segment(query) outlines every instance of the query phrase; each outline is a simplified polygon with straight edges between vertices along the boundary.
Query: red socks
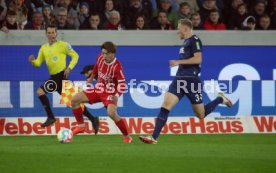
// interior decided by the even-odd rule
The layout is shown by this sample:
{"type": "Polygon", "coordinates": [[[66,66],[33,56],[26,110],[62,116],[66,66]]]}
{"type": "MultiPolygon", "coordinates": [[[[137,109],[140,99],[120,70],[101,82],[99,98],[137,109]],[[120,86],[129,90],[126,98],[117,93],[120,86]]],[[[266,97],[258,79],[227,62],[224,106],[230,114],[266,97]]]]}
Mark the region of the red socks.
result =
{"type": "Polygon", "coordinates": [[[80,107],[76,109],[72,109],[73,112],[76,120],[78,124],[83,124],[84,122],[83,117],[82,113],[83,115],[83,111],[81,107],[80,107]]]}
{"type": "Polygon", "coordinates": [[[125,137],[126,135],[127,137],[128,133],[124,120],[123,122],[123,119],[120,119],[117,123],[116,121],[115,123],[125,137]]]}

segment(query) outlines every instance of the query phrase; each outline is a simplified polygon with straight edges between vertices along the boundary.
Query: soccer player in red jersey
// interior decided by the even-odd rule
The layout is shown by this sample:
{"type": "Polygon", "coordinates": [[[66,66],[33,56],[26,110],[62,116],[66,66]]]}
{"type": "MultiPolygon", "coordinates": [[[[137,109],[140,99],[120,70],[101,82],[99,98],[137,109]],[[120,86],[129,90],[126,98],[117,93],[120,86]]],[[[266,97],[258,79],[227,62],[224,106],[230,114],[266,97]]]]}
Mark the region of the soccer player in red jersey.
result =
{"type": "Polygon", "coordinates": [[[123,92],[126,86],[126,84],[122,66],[118,59],[115,56],[116,50],[116,46],[111,42],[104,42],[101,47],[101,53],[98,57],[91,76],[87,82],[90,83],[92,82],[95,76],[98,76],[97,83],[94,88],[88,89],[77,94],[73,97],[71,102],[72,104],[72,109],[75,117],[79,125],[72,131],[74,135],[85,131],[85,127],[82,114],[83,110],[80,106],[81,103],[85,103],[89,102],[91,104],[99,102],[102,102],[106,108],[108,116],[113,120],[124,136],[123,142],[128,143],[132,143],[132,138],[128,134],[125,123],[117,113],[117,102],[118,98],[123,92]]]}

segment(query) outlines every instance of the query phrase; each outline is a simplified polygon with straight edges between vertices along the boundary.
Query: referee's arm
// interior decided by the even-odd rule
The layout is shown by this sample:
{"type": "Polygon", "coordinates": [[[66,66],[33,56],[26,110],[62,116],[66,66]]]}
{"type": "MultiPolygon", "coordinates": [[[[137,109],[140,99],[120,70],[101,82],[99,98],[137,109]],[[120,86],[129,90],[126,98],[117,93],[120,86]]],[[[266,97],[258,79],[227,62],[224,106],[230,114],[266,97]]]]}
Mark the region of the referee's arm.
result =
{"type": "Polygon", "coordinates": [[[29,60],[34,67],[40,67],[42,63],[43,63],[45,59],[43,53],[42,48],[40,48],[38,55],[39,56],[35,59],[34,55],[30,55],[29,58],[29,60]]]}
{"type": "Polygon", "coordinates": [[[74,68],[78,61],[79,57],[78,53],[76,52],[72,49],[68,50],[67,56],[68,54],[71,58],[71,60],[68,67],[69,67],[71,71],[73,68],[74,68]]]}

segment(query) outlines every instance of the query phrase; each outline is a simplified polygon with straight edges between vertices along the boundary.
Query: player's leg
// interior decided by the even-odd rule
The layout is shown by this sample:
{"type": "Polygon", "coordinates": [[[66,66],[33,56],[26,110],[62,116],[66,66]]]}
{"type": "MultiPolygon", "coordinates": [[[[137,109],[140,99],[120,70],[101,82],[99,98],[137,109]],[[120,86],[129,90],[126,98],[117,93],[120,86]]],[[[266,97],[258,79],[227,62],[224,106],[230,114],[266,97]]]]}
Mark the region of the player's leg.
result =
{"type": "MultiPolygon", "coordinates": [[[[94,133],[97,134],[99,129],[99,119],[98,117],[94,117],[87,109],[88,108],[84,107],[83,114],[85,116],[90,120],[94,129],[94,133]]],[[[67,80],[63,74],[65,72],[62,72],[56,79],[55,77],[55,81],[57,84],[57,92],[61,95],[62,90],[63,80],[67,80]]]]}
{"type": "Polygon", "coordinates": [[[43,86],[39,86],[41,87],[37,89],[37,94],[47,114],[47,120],[40,126],[44,127],[48,126],[54,123],[55,123],[56,120],[51,109],[48,97],[46,95],[47,93],[51,93],[56,91],[60,93],[61,93],[62,87],[62,81],[64,77],[63,76],[63,72],[60,72],[59,74],[53,75],[45,82],[44,82],[43,86]]]}
{"type": "Polygon", "coordinates": [[[216,107],[220,104],[223,103],[230,106],[227,107],[231,107],[232,105],[231,101],[227,98],[224,95],[225,99],[222,98],[224,97],[218,96],[218,97],[204,106],[202,103],[196,104],[196,103],[192,105],[193,109],[193,110],[195,114],[199,119],[203,119],[204,118],[212,112],[213,112],[216,107]],[[226,100],[227,99],[229,100],[226,100]]]}
{"type": "Polygon", "coordinates": [[[74,135],[80,133],[84,132],[85,130],[85,126],[83,118],[83,108],[81,107],[81,103],[85,103],[89,101],[89,100],[84,92],[80,92],[73,96],[72,101],[71,99],[72,110],[78,124],[78,126],[72,130],[74,135]]]}
{"type": "Polygon", "coordinates": [[[132,138],[129,135],[127,130],[126,125],[122,118],[118,115],[117,110],[117,108],[116,103],[111,103],[113,102],[106,103],[104,100],[104,105],[108,104],[107,105],[107,113],[110,118],[114,121],[116,125],[120,130],[124,137],[123,141],[126,143],[130,143],[132,142],[132,138]]]}
{"type": "Polygon", "coordinates": [[[193,110],[196,116],[201,119],[205,118],[205,117],[213,111],[217,106],[218,105],[222,103],[229,104],[229,107],[233,106],[232,105],[231,101],[227,98],[221,93],[218,96],[218,97],[204,106],[202,102],[203,102],[202,97],[202,83],[200,79],[198,78],[193,78],[189,80],[189,84],[186,86],[190,86],[188,88],[188,93],[186,94],[193,106],[193,110]]]}
{"type": "Polygon", "coordinates": [[[212,112],[218,104],[222,103],[222,99],[219,97],[217,98],[213,101],[204,106],[203,104],[202,93],[202,83],[200,79],[198,78],[190,78],[188,81],[187,87],[187,91],[188,91],[186,94],[192,105],[193,110],[196,116],[200,119],[202,119],[212,112]]]}
{"type": "Polygon", "coordinates": [[[87,107],[84,106],[84,108],[83,115],[87,117],[91,122],[94,129],[95,136],[98,132],[99,130],[99,117],[95,117],[88,111],[87,107]]]}
{"type": "Polygon", "coordinates": [[[203,117],[205,117],[212,112],[213,112],[216,107],[220,104],[224,104],[228,107],[232,107],[232,103],[230,99],[228,99],[221,91],[219,94],[218,92],[217,98],[210,102],[204,106],[205,112],[205,116],[203,117]]]}
{"type": "Polygon", "coordinates": [[[149,144],[155,144],[157,143],[157,139],[159,136],[164,125],[166,124],[168,116],[170,111],[179,101],[184,95],[184,92],[179,85],[183,81],[180,79],[175,78],[170,85],[169,88],[168,92],[165,95],[164,102],[163,100],[162,106],[158,115],[155,126],[152,136],[141,136],[139,137],[142,142],[149,144]]]}
{"type": "Polygon", "coordinates": [[[166,124],[170,110],[179,102],[179,98],[175,95],[169,92],[168,91],[165,95],[164,102],[163,100],[162,106],[156,120],[156,122],[154,130],[153,135],[152,135],[155,140],[159,137],[161,131],[164,125],[166,124]]]}
{"type": "Polygon", "coordinates": [[[142,142],[149,144],[155,144],[157,143],[157,139],[159,136],[164,125],[166,124],[170,110],[179,102],[179,97],[169,92],[168,91],[165,95],[165,97],[161,108],[158,116],[156,120],[156,122],[153,134],[151,135],[153,136],[141,136],[139,137],[142,142]]]}
{"type": "Polygon", "coordinates": [[[54,123],[55,123],[56,120],[53,113],[51,109],[49,100],[46,94],[48,93],[48,90],[45,89],[45,85],[40,87],[39,87],[36,92],[40,101],[44,108],[47,114],[47,118],[45,122],[41,124],[43,125],[40,126],[44,127],[48,126],[54,123]]]}
{"type": "Polygon", "coordinates": [[[198,103],[200,104],[192,104],[192,107],[195,114],[199,119],[203,119],[205,116],[205,109],[203,103],[198,103]]]}

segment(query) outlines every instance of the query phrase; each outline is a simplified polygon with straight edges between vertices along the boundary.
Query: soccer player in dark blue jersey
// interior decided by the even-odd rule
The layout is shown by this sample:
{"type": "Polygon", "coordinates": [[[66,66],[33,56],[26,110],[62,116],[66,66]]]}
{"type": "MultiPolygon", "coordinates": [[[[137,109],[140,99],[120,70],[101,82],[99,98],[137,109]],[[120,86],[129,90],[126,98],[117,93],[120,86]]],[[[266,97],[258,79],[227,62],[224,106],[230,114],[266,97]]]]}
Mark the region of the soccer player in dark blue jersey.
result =
{"type": "Polygon", "coordinates": [[[200,65],[202,61],[202,45],[201,41],[198,36],[192,34],[192,22],[187,19],[180,19],[178,23],[178,34],[180,38],[184,40],[179,52],[179,60],[172,60],[169,62],[171,67],[177,66],[178,64],[179,67],[175,78],[170,85],[168,91],[165,96],[160,112],[157,118],[154,131],[152,135],[148,136],[141,136],[139,137],[142,142],[150,144],[157,144],[157,139],[163,127],[166,123],[170,111],[179,101],[183,96],[187,96],[190,101],[192,105],[193,110],[196,116],[201,119],[205,118],[209,114],[215,109],[218,104],[224,104],[231,108],[232,104],[231,102],[223,93],[219,93],[216,99],[209,103],[204,105],[202,101],[202,94],[201,87],[202,83],[199,77],[200,69],[201,71],[200,65]]]}

